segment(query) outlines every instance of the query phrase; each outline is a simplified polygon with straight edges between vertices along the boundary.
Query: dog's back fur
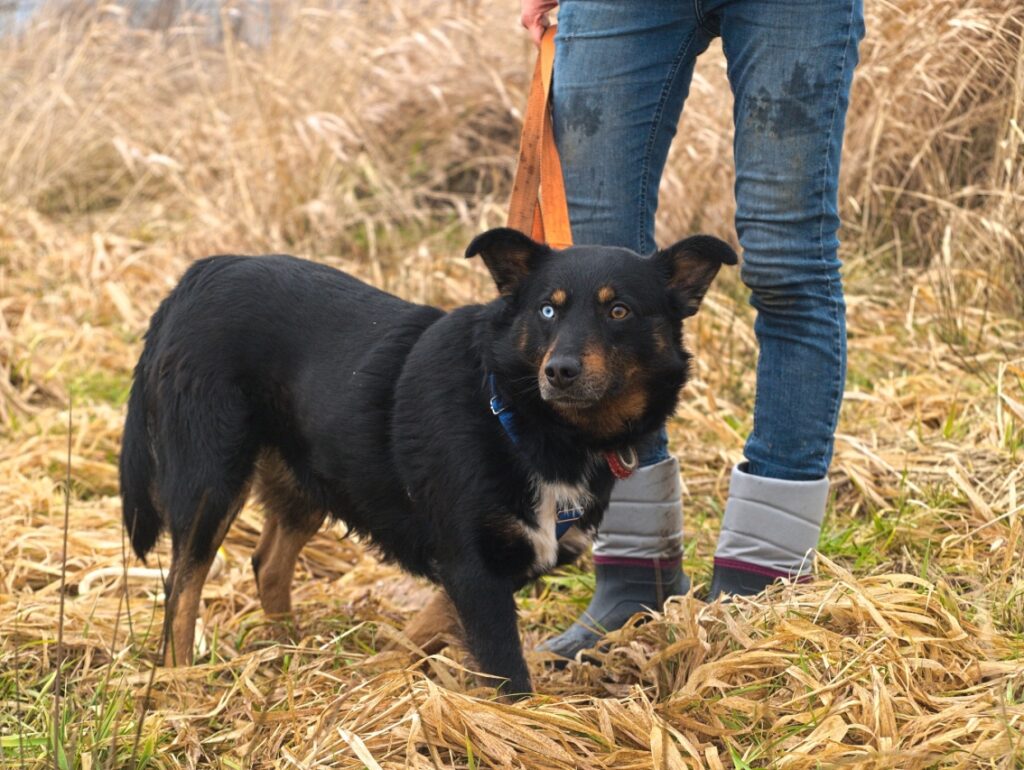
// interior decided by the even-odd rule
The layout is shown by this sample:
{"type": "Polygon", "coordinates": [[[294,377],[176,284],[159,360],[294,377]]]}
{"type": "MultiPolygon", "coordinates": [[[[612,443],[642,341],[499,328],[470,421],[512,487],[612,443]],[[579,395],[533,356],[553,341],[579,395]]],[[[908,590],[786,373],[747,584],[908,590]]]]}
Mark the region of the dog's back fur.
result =
{"type": "Polygon", "coordinates": [[[694,310],[719,265],[736,257],[722,242],[691,240],[687,259],[700,270],[678,283],[678,257],[665,252],[649,265],[625,250],[573,249],[562,256],[512,231],[498,230],[477,238],[469,252],[482,254],[503,295],[493,302],[448,312],[403,301],[332,268],[287,256],[209,258],[194,263],[152,318],[129,400],[121,462],[124,520],[135,552],[144,557],[163,530],[170,530],[174,549],[168,591],[168,661],[188,660],[199,591],[216,549],[255,482],[265,503],[268,521],[253,561],[265,610],[288,613],[290,577],[298,551],[327,516],[340,520],[406,569],[442,584],[458,610],[472,652],[485,671],[507,679],[512,692],[530,689],[515,626],[514,591],[527,580],[578,554],[580,540],[554,541],[554,507],[574,503],[585,509],[578,531],[593,531],[607,504],[613,478],[601,452],[626,449],[663,422],[673,409],[688,366],[678,322],[694,310]],[[572,305],[614,284],[637,305],[633,335],[572,305]],[[580,383],[557,393],[539,370],[563,352],[584,363],[580,383]],[[492,382],[516,413],[515,437],[489,410],[492,382]],[[548,295],[562,299],[565,315],[556,328],[535,314],[548,295]]]}
{"type": "MultiPolygon", "coordinates": [[[[196,548],[209,546],[219,525],[218,512],[242,493],[263,450],[278,454],[312,507],[334,513],[356,531],[371,534],[365,523],[374,518],[385,552],[402,552],[407,567],[425,574],[428,561],[406,555],[424,550],[413,536],[412,509],[392,459],[392,409],[396,385],[409,351],[427,328],[445,314],[436,309],[407,303],[327,266],[277,255],[258,258],[227,256],[204,259],[193,264],[153,317],[131,394],[122,455],[122,483],[127,527],[137,554],[147,553],[161,528],[184,531],[197,526],[196,548]],[[162,517],[150,499],[151,491],[161,502],[162,517]],[[414,540],[412,549],[390,540],[414,540]]],[[[201,560],[209,555],[199,549],[193,556],[201,560]]]]}

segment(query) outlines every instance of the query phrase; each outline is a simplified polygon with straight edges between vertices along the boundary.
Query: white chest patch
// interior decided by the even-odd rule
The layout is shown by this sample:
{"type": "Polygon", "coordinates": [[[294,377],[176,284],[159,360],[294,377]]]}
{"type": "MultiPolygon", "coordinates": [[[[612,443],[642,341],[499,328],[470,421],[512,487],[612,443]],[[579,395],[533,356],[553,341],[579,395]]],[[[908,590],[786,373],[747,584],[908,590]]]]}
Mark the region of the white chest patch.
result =
{"type": "Polygon", "coordinates": [[[534,572],[539,575],[551,570],[557,562],[558,550],[558,540],[556,534],[556,511],[561,508],[585,507],[591,500],[591,494],[585,486],[560,483],[548,483],[537,479],[535,483],[536,493],[535,511],[537,526],[524,525],[522,530],[533,546],[535,555],[534,572]]]}

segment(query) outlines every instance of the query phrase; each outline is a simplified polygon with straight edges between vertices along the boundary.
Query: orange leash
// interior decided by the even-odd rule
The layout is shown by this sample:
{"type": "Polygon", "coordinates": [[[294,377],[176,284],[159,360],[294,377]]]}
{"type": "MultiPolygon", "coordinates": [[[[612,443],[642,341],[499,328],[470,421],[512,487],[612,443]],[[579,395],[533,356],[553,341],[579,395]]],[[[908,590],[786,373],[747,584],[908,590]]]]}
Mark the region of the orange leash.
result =
{"type": "Polygon", "coordinates": [[[556,25],[545,30],[531,85],[523,125],[517,168],[509,205],[507,225],[555,248],[563,248],[573,245],[560,158],[554,139],[550,106],[550,90],[554,66],[556,25]]]}

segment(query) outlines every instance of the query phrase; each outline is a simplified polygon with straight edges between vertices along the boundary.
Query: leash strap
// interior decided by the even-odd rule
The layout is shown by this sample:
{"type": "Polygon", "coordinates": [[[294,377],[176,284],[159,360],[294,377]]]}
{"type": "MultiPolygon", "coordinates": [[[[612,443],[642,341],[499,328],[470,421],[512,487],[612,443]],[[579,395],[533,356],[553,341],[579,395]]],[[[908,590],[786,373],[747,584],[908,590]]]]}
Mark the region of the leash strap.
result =
{"type": "Polygon", "coordinates": [[[553,25],[545,31],[536,63],[525,113],[516,173],[509,205],[507,225],[555,248],[564,248],[573,244],[561,163],[554,139],[550,102],[550,93],[555,57],[555,36],[558,25],[553,25]]]}

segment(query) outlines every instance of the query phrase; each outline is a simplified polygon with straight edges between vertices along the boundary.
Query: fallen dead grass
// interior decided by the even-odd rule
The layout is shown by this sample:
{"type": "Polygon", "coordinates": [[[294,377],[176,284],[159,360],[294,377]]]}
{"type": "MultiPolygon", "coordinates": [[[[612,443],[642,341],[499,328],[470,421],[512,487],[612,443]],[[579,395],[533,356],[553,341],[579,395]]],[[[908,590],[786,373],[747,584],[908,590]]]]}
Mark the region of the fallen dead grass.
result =
{"type": "MultiPolygon", "coordinates": [[[[723,606],[681,596],[648,623],[628,626],[598,659],[557,673],[530,659],[539,695],[517,706],[495,703],[456,647],[417,666],[402,654],[378,652],[427,595],[427,587],[376,561],[338,529],[323,532],[303,551],[295,598],[300,625],[288,639],[262,618],[248,560],[259,533],[259,510],[247,507],[227,539],[222,570],[204,589],[202,664],[186,670],[152,670],[162,615],[159,581],[106,576],[79,590],[96,570],[126,565],[115,468],[127,386],[147,317],[192,258],[219,250],[288,250],[315,256],[415,300],[451,306],[490,296],[483,274],[457,255],[470,232],[501,222],[530,51],[514,33],[514,14],[491,4],[382,4],[369,21],[356,9],[302,5],[286,37],[263,50],[209,43],[198,29],[179,26],[164,34],[132,29],[110,8],[49,23],[0,48],[0,252],[0,747],[0,765],[15,767],[155,767],[900,768],[1012,768],[1024,765],[1024,538],[1019,489],[1024,471],[1024,328],[1018,316],[1022,190],[1020,7],[1012,2],[872,2],[844,165],[851,374],[834,464],[834,497],[814,581],[723,606]],[[61,702],[53,715],[61,567],[67,565],[61,702]],[[61,549],[69,398],[72,480],[67,556],[61,549]]],[[[728,476],[750,425],[756,351],[745,294],[733,275],[720,282],[688,332],[699,366],[671,432],[687,485],[687,570],[705,584],[728,476]]],[[[728,105],[722,102],[723,62],[712,54],[701,64],[663,192],[662,233],[730,230],[728,105]]],[[[574,616],[589,591],[587,574],[569,571],[521,594],[527,648],[574,616]]],[[[150,563],[167,568],[166,548],[150,563]]]]}

